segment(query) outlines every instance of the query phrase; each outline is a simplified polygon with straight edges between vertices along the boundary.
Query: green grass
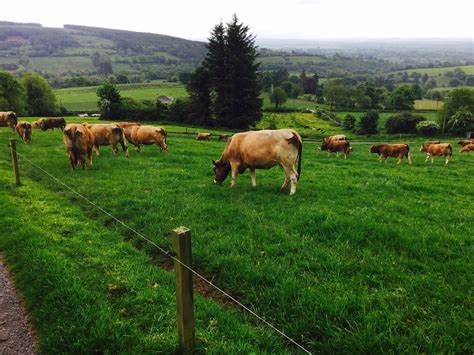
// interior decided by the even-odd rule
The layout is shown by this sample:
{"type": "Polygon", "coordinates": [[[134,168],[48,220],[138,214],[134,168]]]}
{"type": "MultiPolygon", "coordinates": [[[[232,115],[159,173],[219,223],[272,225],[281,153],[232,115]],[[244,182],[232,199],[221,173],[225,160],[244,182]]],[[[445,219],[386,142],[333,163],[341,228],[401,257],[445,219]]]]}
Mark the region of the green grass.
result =
{"type": "MultiPolygon", "coordinates": [[[[425,163],[417,144],[411,145],[414,165],[379,164],[375,155],[368,154],[369,144],[354,144],[354,152],[347,160],[328,157],[309,142],[304,144],[302,173],[296,196],[278,192],[284,176],[278,168],[257,172],[257,188],[251,188],[248,172],[239,177],[234,190],[212,183],[211,160],[219,157],[225,144],[216,141],[204,142],[173,136],[169,138],[170,155],[160,154],[156,147],[145,147],[140,154],[132,153],[128,160],[122,155],[114,157],[110,149],[105,148],[90,170],[71,172],[61,141],[61,132],[34,132],[32,145],[19,145],[18,149],[38,164],[165,248],[170,248],[169,231],[182,224],[192,229],[195,266],[220,285],[316,353],[442,353],[468,352],[473,348],[472,315],[473,267],[472,222],[474,215],[470,206],[474,188],[470,178],[474,173],[473,155],[455,153],[448,167],[438,158],[434,164],[425,163]]],[[[94,310],[98,312],[103,306],[113,314],[124,305],[136,305],[128,297],[138,296],[143,288],[130,281],[125,303],[120,300],[117,308],[107,308],[94,290],[113,281],[121,281],[121,273],[101,260],[109,248],[111,259],[140,280],[150,280],[142,274],[153,266],[147,256],[158,257],[156,250],[138,240],[109,219],[57,185],[25,162],[20,161],[22,174],[51,192],[39,198],[29,185],[18,190],[24,194],[12,203],[13,211],[2,209],[4,219],[9,216],[7,254],[20,253],[23,243],[45,243],[42,250],[35,244],[30,246],[32,254],[37,249],[43,260],[39,265],[33,257],[29,276],[23,284],[39,290],[35,295],[50,290],[32,276],[50,260],[56,269],[56,247],[75,241],[61,259],[62,268],[51,270],[50,277],[39,275],[39,281],[63,279],[62,269],[69,270],[64,276],[82,283],[74,271],[81,270],[93,295],[84,292],[84,299],[99,302],[94,310]],[[34,231],[44,223],[38,212],[29,219],[33,232],[22,221],[35,209],[42,211],[47,196],[60,199],[57,207],[71,212],[69,224],[76,221],[78,230],[86,230],[89,224],[111,236],[94,238],[92,244],[110,241],[106,248],[101,244],[89,255],[99,254],[92,260],[99,270],[120,276],[94,275],[71,262],[86,252],[87,238],[70,234],[53,242],[42,235],[35,237],[34,231]],[[131,241],[141,249],[140,263],[116,256],[113,250],[115,244],[123,246],[116,233],[131,241]],[[24,199],[25,213],[15,211],[24,199]]],[[[140,330],[123,340],[120,333],[107,343],[115,351],[129,351],[128,342],[140,344],[140,332],[149,333],[151,325],[145,310],[130,322],[140,330]]],[[[0,133],[0,166],[10,182],[7,141],[13,134],[4,128],[0,133]]],[[[165,305],[152,310],[157,328],[172,322],[165,305]]],[[[225,339],[241,335],[242,328],[233,329],[230,321],[227,327],[217,333],[225,339]]],[[[59,311],[65,311],[77,300],[64,287],[57,291],[67,303],[59,311]]],[[[52,235],[77,228],[65,228],[59,223],[43,226],[52,235]]],[[[262,339],[257,352],[274,352],[273,342],[262,339]]],[[[83,339],[89,339],[92,326],[65,331],[85,334],[83,339]]],[[[14,198],[17,190],[4,187],[7,198],[14,198]]],[[[210,321],[201,317],[202,327],[210,321]]],[[[66,325],[84,322],[71,320],[66,325]]],[[[112,316],[107,325],[115,324],[112,316]]],[[[82,261],[87,266],[89,256],[82,261]]],[[[151,348],[137,347],[145,351],[151,348]]]]}

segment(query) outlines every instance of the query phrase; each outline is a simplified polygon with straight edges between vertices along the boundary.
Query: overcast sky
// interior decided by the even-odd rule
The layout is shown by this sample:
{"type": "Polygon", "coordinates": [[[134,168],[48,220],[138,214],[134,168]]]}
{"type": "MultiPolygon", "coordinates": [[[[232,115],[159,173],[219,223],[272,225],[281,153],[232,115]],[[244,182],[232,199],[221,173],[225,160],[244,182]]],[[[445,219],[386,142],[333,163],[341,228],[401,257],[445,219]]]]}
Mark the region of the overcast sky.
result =
{"type": "Polygon", "coordinates": [[[418,38],[423,37],[446,38],[453,37],[474,38],[474,0],[291,0],[240,0],[236,1],[216,0],[178,0],[156,1],[136,0],[131,1],[87,0],[74,1],[62,0],[2,0],[1,5],[0,20],[19,22],[36,22],[48,27],[60,27],[64,24],[74,24],[163,34],[192,39],[206,40],[211,28],[222,19],[226,23],[235,12],[243,22],[251,27],[252,32],[260,38],[299,38],[304,39],[333,38],[345,39],[358,38],[418,38]]]}

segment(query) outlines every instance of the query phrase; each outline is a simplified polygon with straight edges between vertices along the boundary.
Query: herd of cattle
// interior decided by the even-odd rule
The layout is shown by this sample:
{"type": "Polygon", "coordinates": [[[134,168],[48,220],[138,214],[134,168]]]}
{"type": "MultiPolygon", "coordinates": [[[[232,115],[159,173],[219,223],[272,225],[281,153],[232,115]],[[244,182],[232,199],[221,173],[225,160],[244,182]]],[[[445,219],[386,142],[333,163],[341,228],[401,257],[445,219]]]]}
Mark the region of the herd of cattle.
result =
{"type": "MultiPolygon", "coordinates": [[[[106,124],[66,124],[64,118],[42,118],[35,122],[18,121],[15,112],[0,112],[0,126],[7,126],[16,132],[25,143],[30,143],[33,127],[44,131],[58,129],[63,130],[63,141],[73,170],[80,165],[86,170],[86,162],[92,165],[93,150],[99,157],[99,147],[111,145],[114,153],[118,153],[118,147],[119,143],[127,158],[129,157],[127,142],[135,146],[136,150],[140,151],[141,145],[156,145],[162,150],[170,153],[166,143],[167,135],[166,130],[160,127],[127,122],[106,124]]],[[[218,161],[213,160],[215,183],[220,185],[231,172],[231,187],[235,186],[235,180],[238,174],[242,174],[246,169],[250,170],[252,186],[256,186],[256,169],[268,169],[277,165],[281,166],[285,174],[285,178],[281,190],[291,184],[290,195],[294,195],[301,172],[302,147],[303,143],[300,135],[296,131],[288,129],[241,132],[230,137],[226,135],[220,135],[218,140],[227,142],[224,151],[218,161]]],[[[392,157],[398,158],[399,165],[405,157],[412,164],[409,144],[380,144],[371,146],[370,152],[378,155],[380,161],[386,162],[387,158],[392,157]]],[[[330,153],[343,154],[346,159],[353,150],[349,141],[345,135],[335,135],[324,139],[320,146],[320,150],[330,153]]],[[[426,153],[426,162],[430,159],[432,163],[435,156],[444,156],[447,165],[452,154],[452,148],[451,144],[438,141],[431,141],[422,144],[420,151],[426,153]]],[[[458,143],[462,146],[460,153],[474,151],[474,140],[463,140],[458,143]]],[[[196,140],[211,140],[211,133],[197,133],[196,140]]]]}

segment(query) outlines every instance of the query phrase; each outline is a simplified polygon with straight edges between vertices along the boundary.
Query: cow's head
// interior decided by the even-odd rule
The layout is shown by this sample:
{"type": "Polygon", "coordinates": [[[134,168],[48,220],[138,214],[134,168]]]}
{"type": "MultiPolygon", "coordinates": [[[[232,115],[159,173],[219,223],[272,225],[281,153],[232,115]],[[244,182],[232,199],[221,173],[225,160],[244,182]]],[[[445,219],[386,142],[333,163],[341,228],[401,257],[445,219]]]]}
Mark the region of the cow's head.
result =
{"type": "Polygon", "coordinates": [[[369,152],[372,153],[379,153],[380,151],[380,146],[378,145],[374,145],[370,148],[369,152]]]}
{"type": "Polygon", "coordinates": [[[231,170],[230,163],[225,161],[217,160],[219,161],[212,160],[212,162],[214,166],[213,170],[215,175],[214,182],[216,184],[222,184],[222,183],[226,178],[231,170]]]}
{"type": "Polygon", "coordinates": [[[429,147],[430,143],[423,143],[420,148],[420,152],[426,152],[428,147],[429,147]]]}
{"type": "Polygon", "coordinates": [[[325,139],[324,139],[320,146],[319,150],[327,150],[328,148],[328,146],[329,142],[325,139]]]}

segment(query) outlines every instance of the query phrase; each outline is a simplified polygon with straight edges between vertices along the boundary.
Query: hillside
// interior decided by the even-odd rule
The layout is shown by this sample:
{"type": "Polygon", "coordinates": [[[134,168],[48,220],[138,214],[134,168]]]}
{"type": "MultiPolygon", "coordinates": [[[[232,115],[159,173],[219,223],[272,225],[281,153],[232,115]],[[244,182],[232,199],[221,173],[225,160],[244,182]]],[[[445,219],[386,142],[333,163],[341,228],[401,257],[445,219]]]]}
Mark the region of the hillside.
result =
{"type": "Polygon", "coordinates": [[[41,73],[55,86],[60,87],[69,79],[80,76],[87,78],[92,81],[106,75],[125,75],[120,80],[136,82],[164,78],[176,73],[191,70],[202,60],[206,52],[204,43],[164,35],[70,25],[64,25],[64,28],[49,28],[36,24],[22,24],[7,22],[0,22],[0,70],[5,70],[19,74],[28,71],[36,71],[41,73]]]}

